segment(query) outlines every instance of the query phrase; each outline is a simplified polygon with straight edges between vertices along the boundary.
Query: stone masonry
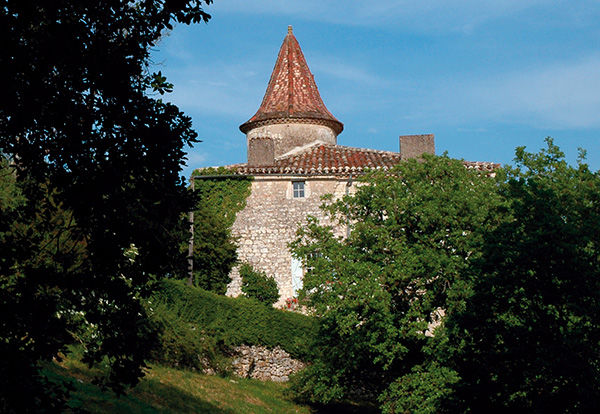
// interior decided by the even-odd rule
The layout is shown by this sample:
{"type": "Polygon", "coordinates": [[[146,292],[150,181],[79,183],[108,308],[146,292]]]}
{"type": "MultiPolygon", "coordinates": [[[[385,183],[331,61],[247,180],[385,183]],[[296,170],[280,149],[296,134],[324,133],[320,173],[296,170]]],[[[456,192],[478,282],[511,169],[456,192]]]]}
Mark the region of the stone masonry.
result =
{"type": "MultiPolygon", "coordinates": [[[[321,219],[325,217],[319,207],[323,202],[320,197],[325,194],[333,194],[336,199],[346,194],[348,179],[325,177],[256,176],[252,184],[251,194],[246,201],[247,205],[237,216],[231,232],[238,240],[238,257],[241,262],[245,262],[275,278],[280,292],[280,299],[276,306],[282,305],[286,299],[293,296],[291,273],[292,257],[287,244],[294,239],[298,227],[306,222],[306,216],[312,215],[321,219]],[[305,198],[294,198],[292,191],[292,179],[305,181],[305,198]]],[[[235,297],[241,293],[241,279],[237,268],[232,271],[232,280],[226,293],[235,297]]],[[[344,235],[345,229],[339,227],[338,232],[344,235]]],[[[353,191],[354,186],[348,190],[353,191]]]]}
{"type": "Polygon", "coordinates": [[[250,378],[264,381],[285,382],[289,380],[289,375],[298,372],[306,366],[303,362],[291,358],[289,354],[281,348],[277,347],[271,350],[260,346],[249,346],[243,345],[235,348],[234,351],[236,355],[232,362],[232,367],[235,375],[244,378],[250,378]]]}
{"type": "Polygon", "coordinates": [[[248,132],[247,136],[248,144],[248,164],[253,166],[264,165],[273,165],[274,159],[294,149],[313,142],[318,141],[335,145],[337,142],[337,137],[331,129],[325,126],[310,124],[304,124],[296,122],[291,122],[286,124],[278,124],[263,126],[255,128],[248,132]],[[269,148],[270,152],[270,157],[264,154],[264,150],[259,150],[255,145],[255,141],[265,141],[266,139],[272,143],[272,149],[269,148]]]}

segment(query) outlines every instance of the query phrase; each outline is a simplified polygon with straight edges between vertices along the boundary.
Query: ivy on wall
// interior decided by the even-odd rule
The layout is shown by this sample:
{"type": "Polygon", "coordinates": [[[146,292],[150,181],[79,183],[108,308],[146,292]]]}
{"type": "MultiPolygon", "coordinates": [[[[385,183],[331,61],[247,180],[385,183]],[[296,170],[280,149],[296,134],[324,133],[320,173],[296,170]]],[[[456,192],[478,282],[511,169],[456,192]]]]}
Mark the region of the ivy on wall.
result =
{"type": "Polygon", "coordinates": [[[220,294],[224,294],[230,280],[229,274],[237,259],[237,248],[236,241],[231,234],[231,228],[235,220],[236,214],[245,207],[247,198],[250,194],[252,177],[234,175],[232,171],[223,167],[209,168],[194,171],[192,175],[195,190],[199,197],[194,213],[194,284],[204,289],[220,294]]]}

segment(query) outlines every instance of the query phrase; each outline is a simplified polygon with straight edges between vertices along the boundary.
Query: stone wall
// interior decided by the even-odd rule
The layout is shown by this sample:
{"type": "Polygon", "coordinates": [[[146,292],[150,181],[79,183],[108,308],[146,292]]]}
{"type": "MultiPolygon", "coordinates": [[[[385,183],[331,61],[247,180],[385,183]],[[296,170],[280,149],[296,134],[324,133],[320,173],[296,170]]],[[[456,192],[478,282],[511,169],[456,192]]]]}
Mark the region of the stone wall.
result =
{"type": "MultiPolygon", "coordinates": [[[[232,229],[233,236],[238,238],[238,257],[241,262],[248,263],[258,270],[262,270],[268,275],[274,277],[277,282],[281,298],[274,306],[282,306],[286,299],[293,296],[291,269],[292,257],[287,244],[294,239],[299,225],[306,223],[307,214],[323,218],[323,214],[319,207],[323,203],[320,196],[333,193],[335,198],[343,196],[346,192],[347,178],[319,177],[256,176],[252,183],[251,194],[246,201],[246,207],[238,213],[232,229]],[[293,198],[292,181],[305,180],[305,198],[293,198]]],[[[237,267],[231,273],[232,281],[228,287],[227,295],[236,296],[241,293],[241,280],[237,267]]],[[[345,228],[338,228],[338,234],[345,234],[345,228]]],[[[350,193],[354,192],[355,184],[350,189],[350,193]]]]}
{"type": "Polygon", "coordinates": [[[274,124],[257,127],[247,132],[248,148],[248,162],[251,166],[254,159],[262,160],[265,155],[255,155],[254,152],[262,148],[261,146],[255,146],[253,141],[257,139],[271,139],[273,144],[273,156],[277,157],[286,153],[294,148],[301,147],[316,141],[320,141],[329,144],[337,144],[337,137],[334,131],[328,126],[305,123],[284,123],[280,124],[274,124]]]}
{"type": "Polygon", "coordinates": [[[278,347],[272,350],[259,346],[250,346],[242,345],[233,349],[236,355],[232,362],[234,374],[243,378],[251,378],[264,381],[268,380],[276,382],[286,382],[291,374],[299,371],[306,366],[303,362],[294,359],[285,351],[278,347]]]}

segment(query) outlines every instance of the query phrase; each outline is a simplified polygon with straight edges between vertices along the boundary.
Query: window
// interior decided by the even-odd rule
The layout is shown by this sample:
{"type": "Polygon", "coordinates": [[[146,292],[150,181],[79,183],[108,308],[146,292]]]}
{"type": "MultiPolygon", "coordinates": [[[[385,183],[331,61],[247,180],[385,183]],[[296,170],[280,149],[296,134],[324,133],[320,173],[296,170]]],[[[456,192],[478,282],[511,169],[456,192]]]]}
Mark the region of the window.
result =
{"type": "Polygon", "coordinates": [[[304,198],[305,196],[305,182],[303,181],[295,181],[291,183],[293,184],[293,197],[296,198],[304,198]]]}

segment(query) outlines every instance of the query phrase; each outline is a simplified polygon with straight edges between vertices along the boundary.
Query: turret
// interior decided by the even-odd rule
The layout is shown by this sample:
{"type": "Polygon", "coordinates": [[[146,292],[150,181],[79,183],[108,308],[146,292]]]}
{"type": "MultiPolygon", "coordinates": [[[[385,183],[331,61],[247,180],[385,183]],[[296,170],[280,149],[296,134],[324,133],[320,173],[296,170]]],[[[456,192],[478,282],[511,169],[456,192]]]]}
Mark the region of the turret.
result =
{"type": "Polygon", "coordinates": [[[279,51],[276,63],[260,107],[254,116],[240,126],[240,130],[247,135],[249,166],[263,166],[272,165],[275,158],[294,149],[317,141],[337,145],[337,135],[343,131],[343,125],[328,110],[322,100],[312,74],[309,69],[298,42],[289,25],[287,34],[279,51]]]}

